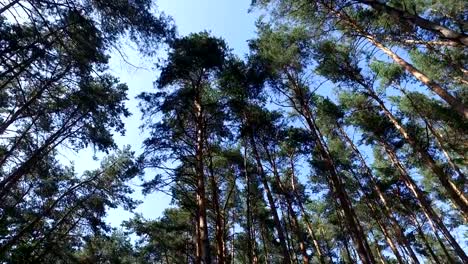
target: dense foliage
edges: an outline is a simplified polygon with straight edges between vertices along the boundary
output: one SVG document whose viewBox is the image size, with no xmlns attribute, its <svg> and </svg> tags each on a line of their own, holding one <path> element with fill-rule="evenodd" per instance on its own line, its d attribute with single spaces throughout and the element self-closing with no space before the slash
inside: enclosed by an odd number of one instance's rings
<svg viewBox="0 0 468 264">
<path fill-rule="evenodd" d="M 468 219 L 467 183 L 468 75 L 468 5 L 462 0 L 421 1 L 335 0 L 256 0 L 251 7 L 267 14 L 257 22 L 257 35 L 249 41 L 249 52 L 243 59 L 234 55 L 225 41 L 206 32 L 177 36 L 169 17 L 153 15 L 151 0 L 115 1 L 85 0 L 76 1 L 10 0 L 0 4 L 0 261 L 4 263 L 426 263 L 468 263 L 466 248 L 466 226 Z M 107 71 L 110 50 L 120 48 L 122 36 L 137 43 L 143 55 L 153 56 L 161 44 L 167 44 L 168 53 L 155 80 L 154 91 L 138 95 L 143 116 L 142 127 L 147 133 L 142 154 L 137 156 L 128 147 L 118 151 L 112 133 L 124 133 L 123 118 L 130 115 L 124 104 L 128 87 Z M 131 198 L 130 180 L 144 174 L 143 193 L 164 192 L 172 196 L 172 205 L 157 220 L 138 215 L 123 223 L 121 230 L 112 229 L 105 221 L 107 209 L 120 207 L 132 211 L 139 202 Z M 61 147 L 78 151 L 88 147 L 107 153 L 99 168 L 77 175 L 74 168 L 63 164 L 59 158 Z"/>
</svg>

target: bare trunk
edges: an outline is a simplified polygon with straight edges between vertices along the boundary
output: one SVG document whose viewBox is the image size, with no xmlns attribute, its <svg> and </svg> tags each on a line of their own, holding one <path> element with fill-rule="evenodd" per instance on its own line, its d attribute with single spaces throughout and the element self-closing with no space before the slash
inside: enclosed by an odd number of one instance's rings
<svg viewBox="0 0 468 264">
<path fill-rule="evenodd" d="M 306 225 L 307 230 L 311 238 L 314 245 L 315 250 L 321 264 L 325 264 L 324 254 L 323 253 L 318 240 L 314 231 L 308 215 L 305 210 L 297 192 L 296 187 L 295 188 L 296 184 L 295 168 L 294 161 L 292 156 L 290 156 L 290 164 L 292 172 L 291 179 L 291 184 L 293 192 L 294 197 L 295 195 L 295 200 L 300 209 L 301 213 Z"/>
<path fill-rule="evenodd" d="M 396 258 L 397 258 L 398 263 L 403 264 L 405 263 L 396 245 L 392 239 L 388 229 L 382 221 L 377 217 L 373 218 L 375 219 L 387 242 Z M 371 209 L 372 213 L 376 215 L 377 214 L 377 210 L 373 205 L 369 204 L 368 204 Z M 416 262 L 414 260 L 413 263 L 418 263 L 419 263 L 416 258 Z"/>
<path fill-rule="evenodd" d="M 213 163 L 211 153 L 209 162 L 211 187 L 213 208 L 215 212 L 215 221 L 216 223 L 215 232 L 217 247 L 216 246 L 217 252 L 217 264 L 225 264 L 225 256 L 224 223 L 224 216 L 221 209 L 220 210 L 219 200 L 218 185 L 214 174 Z"/>
<path fill-rule="evenodd" d="M 455 205 L 457 205 L 465 219 L 468 219 L 468 201 L 464 194 L 455 184 L 448 175 L 444 173 L 443 169 L 437 165 L 433 158 L 423 149 L 419 145 L 416 141 L 406 130 L 386 107 L 383 101 L 372 91 L 368 89 L 371 97 L 377 102 L 387 118 L 389 119 L 394 126 L 411 146 L 420 156 L 425 163 L 432 171 L 438 178 L 447 192 L 449 196 Z"/>
<path fill-rule="evenodd" d="M 357 248 L 358 254 L 361 260 L 364 264 L 371 263 L 376 263 L 373 257 L 365 235 L 352 207 L 345 189 L 338 175 L 333 161 L 319 135 L 319 132 L 308 109 L 304 109 L 305 111 L 304 116 L 314 137 L 317 138 L 316 143 L 322 158 L 326 162 L 330 177 L 331 188 L 334 192 L 334 196 L 338 199 L 340 206 L 343 210 L 346 223 L 351 233 L 352 238 Z"/>
<path fill-rule="evenodd" d="M 257 170 L 260 175 L 262 183 L 263 184 L 269 205 L 272 212 L 273 218 L 278 235 L 278 239 L 280 240 L 280 244 L 284 255 L 283 263 L 291 263 L 291 259 L 286 242 L 286 237 L 285 237 L 283 228 L 282 228 L 280 219 L 278 215 L 276 206 L 266 177 L 257 148 L 256 143 L 251 133 L 250 138 L 251 147 L 257 164 Z"/>
<path fill-rule="evenodd" d="M 395 61 L 399 65 L 424 84 L 432 91 L 440 97 L 446 102 L 463 117 L 468 120 L 468 110 L 464 104 L 459 99 L 455 97 L 451 94 L 445 89 L 437 83 L 430 79 L 429 77 L 399 56 L 380 42 L 375 37 L 364 30 L 362 28 L 357 22 L 352 19 L 346 14 L 344 12 L 335 10 L 332 6 L 322 2 L 325 8 L 326 8 L 338 19 L 346 25 L 349 26 L 365 38 Z M 370 1 L 373 2 L 378 2 L 376 1 Z"/>
<path fill-rule="evenodd" d="M 251 195 L 250 188 L 250 178 L 248 173 L 247 164 L 247 152 L 246 143 L 244 143 L 244 153 L 243 162 L 246 185 L 246 213 L 247 231 L 246 229 L 247 235 L 247 245 L 248 257 L 249 263 L 253 263 L 254 256 L 252 242 L 253 241 L 252 236 L 251 218 L 251 214 L 250 195 Z"/>
<path fill-rule="evenodd" d="M 283 223 L 285 235 L 286 237 L 286 242 L 291 259 L 291 264 L 293 263 L 297 263 L 298 261 L 297 255 L 295 251 L 296 247 L 292 238 L 293 229 L 292 229 L 290 216 L 287 210 L 284 209 L 284 204 L 280 202 L 280 206 L 279 210 L 281 213 L 282 218 L 281 219 Z M 286 210 L 286 215 L 285 213 Z"/>
<path fill-rule="evenodd" d="M 368 166 L 366 162 L 361 153 L 354 143 L 349 137 L 340 124 L 336 124 L 341 135 L 352 149 L 355 155 L 359 160 L 364 171 L 364 175 L 366 175 L 368 179 L 371 184 L 373 189 L 377 194 L 383 206 L 381 209 L 385 216 L 390 220 L 398 238 L 403 244 L 411 257 L 414 263 L 420 263 L 417 257 L 403 231 L 399 223 L 393 214 L 391 209 L 388 204 L 387 199 L 380 188 L 375 179 L 371 170 Z M 396 256 L 398 261 L 402 261 L 401 256 Z"/>
<path fill-rule="evenodd" d="M 374 242 L 377 255 L 380 263 L 382 264 L 386 264 L 386 262 L 381 252 L 381 250 L 380 245 L 379 245 L 377 240 L 374 237 Z"/>
<path fill-rule="evenodd" d="M 395 167 L 397 168 L 403 181 L 413 194 L 424 213 L 431 225 L 437 226 L 444 236 L 448 241 L 457 254 L 463 262 L 468 263 L 468 259 L 466 255 L 463 250 L 447 229 L 441 218 L 436 214 L 432 208 L 428 199 L 411 178 L 408 174 L 395 153 L 386 142 L 382 140 L 380 143 L 384 148 Z"/>
<path fill-rule="evenodd" d="M 265 237 L 265 228 L 261 223 L 261 231 L 260 231 L 263 242 L 263 249 L 265 257 L 265 264 L 269 264 L 270 263 L 269 258 L 269 254 L 268 249 L 266 245 L 266 241 L 267 241 Z"/>
<path fill-rule="evenodd" d="M 198 233 L 197 244 L 198 242 L 197 251 L 197 264 L 211 264 L 210 246 L 208 232 L 207 219 L 206 196 L 205 185 L 204 164 L 203 160 L 204 140 L 205 137 L 204 132 L 204 123 L 203 108 L 202 108 L 200 91 L 199 90 L 195 98 L 196 128 L 196 167 L 195 169 L 197 181 L 197 188 L 196 199 L 198 211 Z"/>
<path fill-rule="evenodd" d="M 301 90 L 296 81 L 289 72 L 286 72 L 288 79 L 292 84 L 291 88 L 295 98 L 299 99 L 299 106 L 296 101 L 290 100 L 293 106 L 304 118 L 312 135 L 316 140 L 316 147 L 317 147 L 321 157 L 325 163 L 329 174 L 329 179 L 328 179 L 333 195 L 339 202 L 339 204 L 344 213 L 346 224 L 349 229 L 352 238 L 356 246 L 359 257 L 364 264 L 375 263 L 375 261 L 365 235 L 352 207 L 351 203 L 342 182 L 339 177 L 333 160 L 329 152 L 318 127 L 316 125 L 313 116 Z"/>
<path fill-rule="evenodd" d="M 234 244 L 235 238 L 235 225 L 236 221 L 235 217 L 235 213 L 233 210 L 232 217 L 232 234 L 231 251 L 231 263 L 235 263 L 235 248 Z"/>
<path fill-rule="evenodd" d="M 400 57 L 395 53 L 376 40 L 373 36 L 369 35 L 364 36 L 378 48 L 388 55 L 390 57 L 398 64 L 406 70 L 417 79 L 427 86 L 429 89 L 439 96 L 444 100 L 465 119 L 468 119 L 468 110 L 464 104 L 457 98 L 451 94 L 440 85 L 432 80 L 426 75 L 417 69 L 411 64 Z"/>
<path fill-rule="evenodd" d="M 272 166 L 276 182 L 285 198 L 286 203 L 288 212 L 290 217 L 292 221 L 292 226 L 296 234 L 300 247 L 303 259 L 303 263 L 308 264 L 309 262 L 309 258 L 306 251 L 305 247 L 304 238 L 298 222 L 296 213 L 293 208 L 293 198 L 291 194 L 286 190 L 282 181 L 279 174 L 277 167 L 276 162 L 268 150 L 267 146 L 264 146 L 267 155 L 271 166 Z"/>
<path fill-rule="evenodd" d="M 426 236 L 419 222 L 416 217 L 417 216 L 411 215 L 411 218 L 413 222 L 417 229 L 417 231 L 423 242 L 427 250 L 431 256 L 434 262 L 438 264 L 442 264 L 441 263 L 439 259 L 433 250 L 431 246 L 427 240 Z"/>
<path fill-rule="evenodd" d="M 409 100 L 413 108 L 415 108 L 419 115 L 423 120 L 427 127 L 430 131 L 434 138 L 437 144 L 444 155 L 448 163 L 452 168 L 458 175 L 461 180 L 463 186 L 465 182 L 465 176 L 458 166 L 456 165 L 446 149 L 443 142 L 444 141 L 442 137 L 436 130 L 432 124 L 427 118 L 427 117 L 422 114 L 419 108 L 415 102 L 413 100 L 406 92 L 404 88 L 399 85 L 397 85 L 397 87 Z"/>
<path fill-rule="evenodd" d="M 1 14 L 7 10 L 12 7 L 20 1 L 21 0 L 12 0 L 11 2 L 7 4 L 0 8 L 0 14 Z"/>
<path fill-rule="evenodd" d="M 363 199 L 367 207 L 370 209 L 371 213 L 371 218 L 373 218 L 378 225 L 387 242 L 398 261 L 401 264 L 405 263 L 402 258 L 402 257 L 393 241 L 389 231 L 387 227 L 381 220 L 379 217 L 379 211 L 374 204 L 375 201 L 371 198 L 369 194 L 365 192 L 365 188 L 362 185 L 359 178 L 355 175 L 357 174 L 351 169 L 351 171 L 355 178 L 359 186 L 359 188 L 364 195 Z M 378 252 L 376 253 L 380 254 L 380 249 L 376 241 Z M 382 262 L 382 258 L 383 257 L 379 256 L 380 261 Z M 372 236 L 374 236 L 372 232 Z"/>
<path fill-rule="evenodd" d="M 458 32 L 434 22 L 421 17 L 415 14 L 412 14 L 406 11 L 395 8 L 388 5 L 384 2 L 377 0 L 358 0 L 358 2 L 365 4 L 370 6 L 376 10 L 386 13 L 392 17 L 397 20 L 403 20 L 409 23 L 417 26 L 421 28 L 432 32 L 439 36 L 441 39 L 453 41 L 462 44 L 460 45 L 468 46 L 468 35 Z"/>
</svg>

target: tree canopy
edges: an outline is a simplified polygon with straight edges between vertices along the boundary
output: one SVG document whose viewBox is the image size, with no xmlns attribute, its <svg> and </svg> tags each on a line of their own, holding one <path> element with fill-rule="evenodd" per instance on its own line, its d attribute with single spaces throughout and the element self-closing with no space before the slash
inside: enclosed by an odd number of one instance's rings
<svg viewBox="0 0 468 264">
<path fill-rule="evenodd" d="M 199 264 L 224 263 L 389 263 L 468 263 L 466 240 L 468 213 L 467 183 L 468 121 L 468 8 L 464 0 L 419 1 L 337 0 L 253 0 L 250 8 L 265 14 L 256 23 L 257 33 L 248 41 L 249 51 L 242 57 L 234 54 L 225 40 L 207 31 L 180 36 L 171 18 L 156 8 L 152 0 L 113 1 L 93 0 L 8 0 L 0 5 L 0 263 L 194 263 Z M 132 114 L 127 107 L 128 86 L 109 70 L 110 54 L 125 47 L 127 39 L 135 43 L 141 56 L 155 61 L 154 88 L 137 96 L 142 116 L 141 127 L 145 134 L 142 152 L 135 146 L 118 147 L 113 135 L 125 135 L 125 118 Z M 144 195 L 162 192 L 172 197 L 171 204 L 156 220 L 137 213 L 117 229 L 105 221 L 109 210 L 119 208 L 133 212 L 140 202 L 134 197 L 136 178 Z M 100 167 L 77 173 L 77 168 L 59 158 L 64 147 L 76 152 L 88 148 L 104 154 Z M 166 47 L 167 55 L 159 59 L 161 47 Z"/>
</svg>

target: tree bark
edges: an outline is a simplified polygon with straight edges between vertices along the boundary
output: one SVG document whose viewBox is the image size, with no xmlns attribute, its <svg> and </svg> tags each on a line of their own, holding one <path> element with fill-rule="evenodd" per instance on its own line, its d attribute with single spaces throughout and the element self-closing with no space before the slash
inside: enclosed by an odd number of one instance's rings
<svg viewBox="0 0 468 264">
<path fill-rule="evenodd" d="M 368 244 L 366 237 L 363 232 L 362 227 L 358 221 L 351 203 L 342 182 L 339 177 L 333 160 L 329 153 L 318 128 L 315 124 L 314 118 L 304 97 L 294 78 L 287 72 L 288 79 L 291 83 L 294 96 L 296 98 L 300 101 L 298 107 L 296 101 L 290 101 L 293 106 L 304 118 L 312 135 L 315 139 L 317 147 L 321 157 L 326 164 L 326 168 L 329 173 L 329 180 L 330 188 L 339 202 L 340 206 L 344 212 L 346 223 L 351 233 L 351 236 L 357 248 L 358 254 L 361 260 L 365 264 L 371 263 L 374 264 L 375 260 Z"/>
<path fill-rule="evenodd" d="M 431 245 L 429 243 L 419 222 L 413 214 L 412 219 L 412 220 L 415 225 L 417 229 L 417 231 L 423 242 L 426 248 L 436 264 L 441 264 L 440 260 L 432 249 Z"/>
<path fill-rule="evenodd" d="M 251 203 L 250 198 L 251 194 L 250 187 L 250 178 L 248 173 L 247 164 L 247 145 L 244 141 L 244 149 L 243 162 L 246 186 L 246 217 L 247 231 L 246 229 L 247 235 L 247 243 L 248 259 L 249 263 L 254 263 L 254 255 L 252 242 L 253 240 L 252 236 L 251 217 Z"/>
<path fill-rule="evenodd" d="M 305 264 L 309 264 L 309 258 L 306 251 L 304 239 L 302 232 L 299 225 L 296 213 L 293 208 L 293 199 L 291 194 L 286 190 L 282 181 L 279 174 L 276 162 L 274 158 L 266 146 L 264 144 L 265 151 L 267 155 L 270 164 L 273 170 L 273 173 L 275 177 L 276 182 L 280 190 L 284 196 L 287 207 L 287 209 L 292 221 L 292 226 L 296 234 L 299 244 L 301 250 L 303 262 Z"/>
<path fill-rule="evenodd" d="M 424 150 L 420 146 L 417 142 L 406 130 L 386 107 L 384 103 L 372 90 L 368 89 L 370 95 L 378 104 L 386 116 L 400 133 L 403 137 L 420 156 L 425 163 L 432 171 L 438 178 L 447 192 L 449 196 L 453 202 L 460 210 L 465 219 L 468 219 L 468 201 L 464 194 L 455 184 L 439 165 L 437 165 L 433 158 Z"/>
<path fill-rule="evenodd" d="M 290 161 L 290 166 L 292 171 L 291 180 L 291 185 L 293 192 L 294 197 L 295 195 L 295 200 L 301 212 L 303 218 L 305 222 L 307 230 L 311 238 L 314 245 L 315 250 L 321 264 L 325 264 L 326 262 L 323 253 L 316 235 L 312 227 L 309 217 L 304 208 L 301 200 L 300 199 L 297 191 L 295 181 L 296 183 L 295 168 L 294 162 L 292 156 L 289 157 Z M 330 261 L 332 262 L 331 258 Z"/>
<path fill-rule="evenodd" d="M 251 148 L 257 164 L 257 170 L 260 175 L 261 180 L 264 187 L 268 202 L 270 206 L 272 212 L 273 218 L 280 242 L 281 248 L 283 252 L 284 257 L 283 262 L 286 263 L 291 263 L 291 259 L 288 248 L 286 243 L 286 239 L 283 228 L 282 228 L 280 219 L 278 215 L 276 206 L 266 177 L 266 173 L 264 171 L 262 163 L 257 148 L 255 140 L 253 136 L 253 132 L 251 132 L 250 137 Z"/>
<path fill-rule="evenodd" d="M 463 117 L 468 120 L 468 108 L 458 99 L 452 95 L 440 85 L 429 78 L 429 77 L 399 56 L 380 42 L 378 41 L 376 37 L 372 35 L 367 33 L 359 24 L 348 16 L 344 12 L 335 10 L 334 8 L 322 2 L 325 8 L 329 10 L 336 18 L 340 20 L 346 25 L 350 27 L 362 36 L 368 40 L 375 46 L 386 54 L 391 58 L 399 65 L 424 84 L 432 91 L 440 97 L 445 101 L 456 111 Z"/>
<path fill-rule="evenodd" d="M 383 206 L 382 211 L 387 218 L 392 222 L 392 226 L 396 233 L 398 238 L 406 248 L 413 262 L 418 264 L 419 262 L 417 257 L 403 231 L 399 223 L 392 213 L 392 211 L 384 194 L 380 188 L 371 170 L 368 166 L 364 158 L 359 150 L 354 143 L 349 137 L 340 124 L 337 123 L 337 125 L 339 132 L 351 148 L 353 150 L 354 154 L 359 160 L 364 171 L 364 173 L 367 177 Z M 401 257 L 396 256 L 399 261 L 402 261 Z"/>
<path fill-rule="evenodd" d="M 417 79 L 427 86 L 431 90 L 444 100 L 465 119 L 468 119 L 468 110 L 464 104 L 457 98 L 451 94 L 441 86 L 432 80 L 426 75 L 417 69 L 411 64 L 400 57 L 395 53 L 376 40 L 373 36 L 369 35 L 364 36 L 372 43 L 390 57 L 398 64 L 406 70 Z"/>
<path fill-rule="evenodd" d="M 435 212 L 432 208 L 430 201 L 419 188 L 416 184 L 408 174 L 406 170 L 400 162 L 396 154 L 390 146 L 383 140 L 379 140 L 379 142 L 387 153 L 388 156 L 392 162 L 399 172 L 402 179 L 405 184 L 412 193 L 431 225 L 437 226 L 459 257 L 464 263 L 468 263 L 468 258 L 463 250 L 458 243 L 450 233 L 446 227 L 442 220 Z"/>
<path fill-rule="evenodd" d="M 203 157 L 205 133 L 204 132 L 204 118 L 200 92 L 197 88 L 197 93 L 195 97 L 194 106 L 196 121 L 196 143 L 195 148 L 196 162 L 195 169 L 197 186 L 196 199 L 198 212 L 197 219 L 198 224 L 197 251 L 197 264 L 211 264 L 211 259 L 210 246 L 208 232 L 207 219 L 206 196 L 205 184 L 204 165 Z"/>
<path fill-rule="evenodd" d="M 214 172 L 212 156 L 210 152 L 209 159 L 210 181 L 211 185 L 212 199 L 213 206 L 215 213 L 215 221 L 216 225 L 215 229 L 215 233 L 217 245 L 216 250 L 217 248 L 217 264 L 225 264 L 225 242 L 224 237 L 225 239 L 224 232 L 224 216 L 220 207 L 219 195 L 218 186 Z"/>
<path fill-rule="evenodd" d="M 428 119 L 420 110 L 420 109 L 411 97 L 411 96 L 407 94 L 405 89 L 399 85 L 397 85 L 397 88 L 409 99 L 410 103 L 415 110 L 416 110 L 418 114 L 423 120 L 429 130 L 434 137 L 435 140 L 440 149 L 444 155 L 448 163 L 452 168 L 458 175 L 462 183 L 463 187 L 466 180 L 464 174 L 461 170 L 454 162 L 444 145 L 442 137 L 436 130 L 433 125 Z"/>
<path fill-rule="evenodd" d="M 403 10 L 402 10 L 389 6 L 384 2 L 377 0 L 356 0 L 359 2 L 370 6 L 374 9 L 386 13 L 392 17 L 397 20 L 403 20 L 409 23 L 417 26 L 421 28 L 432 32 L 440 37 L 441 39 L 454 41 L 461 44 L 461 45 L 468 46 L 468 35 L 463 33 L 457 32 L 439 24 Z"/>
</svg>

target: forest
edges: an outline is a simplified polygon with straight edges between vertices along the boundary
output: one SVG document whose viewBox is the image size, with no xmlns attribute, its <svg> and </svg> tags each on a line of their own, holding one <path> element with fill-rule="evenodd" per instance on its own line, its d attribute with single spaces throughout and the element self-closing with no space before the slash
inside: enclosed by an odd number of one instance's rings
<svg viewBox="0 0 468 264">
<path fill-rule="evenodd" d="M 183 35 L 177 32 L 177 22 L 150 0 L 0 0 L 0 263 L 114 264 L 173 263 L 218 264 L 251 263 L 320 263 L 378 264 L 468 263 L 468 201 L 466 177 L 468 166 L 468 1 L 456 0 L 251 0 L 250 11 L 259 13 L 255 36 L 248 41 L 248 53 L 243 56 L 235 54 L 224 39 L 207 31 Z M 109 70 L 110 52 L 121 50 L 130 42 L 138 46 L 138 55 L 153 61 L 157 68 L 152 89 L 137 96 L 139 113 L 132 113 L 127 106 L 129 87 Z M 136 213 L 119 227 L 111 226 L 106 218 L 110 210 L 120 208 L 133 212 L 141 202 L 133 196 L 136 191 L 146 195 L 163 192 L 170 196 L 171 204 L 157 219 Z M 137 146 L 120 147 L 115 141 L 116 135 L 125 135 L 125 117 L 141 114 L 142 150 Z M 75 152 L 87 149 L 103 154 L 99 166 L 82 171 L 60 157 L 63 149 Z"/>
</svg>

